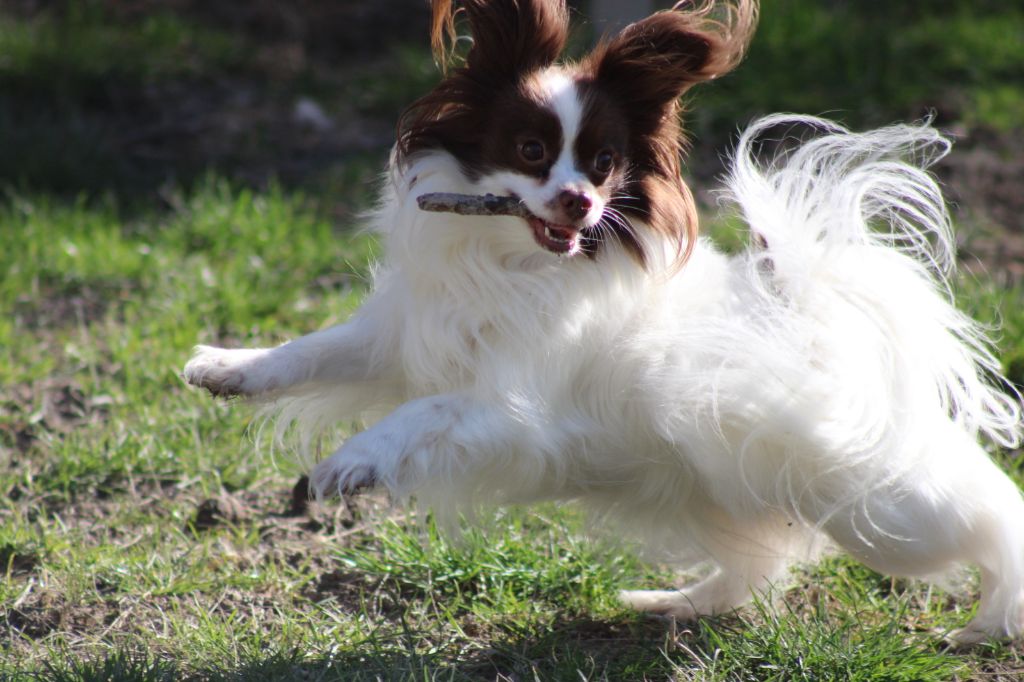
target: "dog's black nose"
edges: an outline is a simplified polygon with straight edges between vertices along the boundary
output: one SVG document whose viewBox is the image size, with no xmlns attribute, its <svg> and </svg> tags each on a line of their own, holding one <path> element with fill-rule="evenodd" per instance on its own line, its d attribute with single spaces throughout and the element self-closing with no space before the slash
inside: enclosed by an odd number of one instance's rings
<svg viewBox="0 0 1024 682">
<path fill-rule="evenodd" d="M 568 219 L 575 221 L 579 220 L 586 216 L 593 204 L 592 200 L 586 193 L 569 190 L 564 190 L 558 194 L 558 203 Z"/>
</svg>

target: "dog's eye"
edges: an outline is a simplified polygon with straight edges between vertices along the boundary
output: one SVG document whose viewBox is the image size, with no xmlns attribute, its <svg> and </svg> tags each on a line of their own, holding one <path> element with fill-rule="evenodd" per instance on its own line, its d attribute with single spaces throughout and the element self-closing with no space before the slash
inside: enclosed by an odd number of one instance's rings
<svg viewBox="0 0 1024 682">
<path fill-rule="evenodd" d="M 528 140 L 519 144 L 518 150 L 521 157 L 529 163 L 537 163 L 543 161 L 546 155 L 543 143 L 537 140 Z"/>
<path fill-rule="evenodd" d="M 606 149 L 599 152 L 595 158 L 594 163 L 594 170 L 601 174 L 608 174 L 612 169 L 615 159 L 615 155 L 613 151 L 609 149 Z"/>
</svg>

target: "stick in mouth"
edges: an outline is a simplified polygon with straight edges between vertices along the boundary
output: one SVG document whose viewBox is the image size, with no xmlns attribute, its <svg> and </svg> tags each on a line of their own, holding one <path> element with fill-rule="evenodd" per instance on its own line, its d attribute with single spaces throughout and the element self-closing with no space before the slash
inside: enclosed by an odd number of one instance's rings
<svg viewBox="0 0 1024 682">
<path fill-rule="evenodd" d="M 447 212 L 463 215 L 494 216 L 511 216 L 529 219 L 533 216 L 522 201 L 515 197 L 501 196 L 491 194 L 481 195 L 471 195 L 452 193 L 428 193 L 418 197 L 417 202 L 420 209 L 433 212 Z"/>
<path fill-rule="evenodd" d="M 435 212 L 447 212 L 467 216 L 511 216 L 525 219 L 530 227 L 538 244 L 549 251 L 561 255 L 573 255 L 581 250 L 578 227 L 570 225 L 557 225 L 544 220 L 533 214 L 519 198 L 489 194 L 482 195 L 470 195 L 454 193 L 427 193 L 416 198 L 420 210 Z"/>
</svg>

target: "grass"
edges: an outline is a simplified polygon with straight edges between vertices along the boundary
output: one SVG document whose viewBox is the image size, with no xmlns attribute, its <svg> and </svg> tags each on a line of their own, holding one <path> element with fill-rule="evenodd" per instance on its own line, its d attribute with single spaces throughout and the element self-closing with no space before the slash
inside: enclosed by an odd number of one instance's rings
<svg viewBox="0 0 1024 682">
<path fill-rule="evenodd" d="M 386 34 L 372 41 L 379 51 L 375 58 L 348 55 L 337 47 L 378 32 L 360 25 L 360 19 L 376 13 L 368 9 L 355 21 L 342 21 L 333 3 L 311 2 L 303 10 L 229 0 L 204 8 L 204 3 L 147 4 L 78 0 L 66 3 L 38 3 L 19 9 L 0 7 L 0 150 L 0 180 L 27 193 L 42 191 L 68 197 L 85 191 L 94 196 L 110 193 L 152 199 L 172 175 L 180 185 L 191 187 L 211 168 L 264 186 L 277 175 L 318 183 L 321 177 L 345 171 L 331 163 L 340 152 L 350 156 L 369 151 L 377 158 L 399 110 L 438 78 L 426 47 L 392 43 Z M 327 112 L 321 115 L 339 123 L 335 128 L 311 130 L 294 115 L 298 101 Z M 324 38 L 316 18 L 326 13 L 338 35 Z M 301 42 L 315 33 L 318 45 Z"/>
<path fill-rule="evenodd" d="M 119 140 L 140 134 L 135 126 L 143 130 L 154 127 L 162 118 L 161 108 L 148 101 L 146 93 L 176 82 L 202 83 L 241 69 L 247 46 L 237 36 L 207 28 L 168 11 L 154 12 L 135 18 L 111 16 L 109 4 L 91 0 L 78 0 L 67 3 L 52 3 L 38 13 L 26 16 L 0 11 L 0 145 L 6 152 L 0 162 L 0 176 L 25 184 L 59 187 L 63 191 L 97 187 L 97 181 L 131 183 L 139 178 L 139 165 L 128 160 Z"/>
<path fill-rule="evenodd" d="M 1017 130 L 1024 101 L 1024 10 L 1012 3 L 989 0 L 982 2 L 943 0 L 939 2 L 906 2 L 867 10 L 856 3 L 824 3 L 813 0 L 779 0 L 764 2 L 758 32 L 747 59 L 732 76 L 710 86 L 700 97 L 701 107 L 712 114 L 697 113 L 696 123 L 706 130 L 733 130 L 737 121 L 748 121 L 753 115 L 784 111 L 831 115 L 856 127 L 877 126 L 897 120 L 916 119 L 937 108 L 944 123 L 956 121 L 1003 130 Z"/>
<path fill-rule="evenodd" d="M 797 576 L 797 587 L 740 614 L 679 629 L 629 613 L 614 598 L 621 587 L 671 584 L 673 576 L 641 562 L 629 548 L 586 540 L 583 521 L 569 509 L 514 510 L 497 516 L 487 533 L 468 531 L 459 543 L 447 540 L 427 520 L 383 507 L 373 498 L 354 510 L 326 508 L 305 516 L 288 510 L 294 470 L 258 454 L 246 437 L 246 410 L 216 403 L 185 388 L 176 374 L 195 341 L 241 344 L 273 343 L 347 315 L 357 306 L 375 246 L 370 239 L 326 219 L 323 202 L 277 188 L 259 193 L 210 177 L 192 192 L 174 193 L 163 210 L 125 214 L 115 200 L 61 202 L 42 196 L 7 195 L 2 211 L 0 304 L 11 313 L 0 320 L 4 400 L 0 420 L 4 465 L 0 470 L 0 677 L 52 680 L 267 679 L 476 679 L 933 680 L 968 677 L 983 666 L 1023 670 L 1019 648 L 1000 646 L 962 655 L 939 648 L 930 632 L 963 622 L 970 595 L 941 595 L 916 585 L 896 585 L 842 558 Z M 966 298 L 984 308 L 1001 298 L 1007 343 L 1019 343 L 1020 292 L 1001 292 L 964 280 Z M 214 522 L 200 522 L 204 501 L 213 501 Z"/>
<path fill-rule="evenodd" d="M 111 80 L 153 81 L 185 75 L 203 75 L 214 69 L 237 67 L 242 64 L 242 45 L 237 38 L 190 23 L 170 12 L 151 13 L 130 22 L 114 22 L 102 3 L 91 0 L 81 0 L 67 5 L 64 11 L 51 10 L 26 20 L 18 20 L 9 16 L 0 16 L 0 77 L 9 83 L 20 83 L 27 88 L 58 87 L 67 97 L 78 96 Z M 40 80 L 41 75 L 49 76 L 49 81 Z"/>
<path fill-rule="evenodd" d="M 368 204 L 385 149 L 357 147 L 305 178 L 306 193 L 282 182 L 244 182 L 213 171 L 136 184 L 139 167 L 109 143 L 129 113 L 134 132 L 171 99 L 133 101 L 150 92 L 209 94 L 211 80 L 256 93 L 275 107 L 312 92 L 343 125 L 386 119 L 436 79 L 423 46 L 395 46 L 378 62 L 340 65 L 330 78 L 314 63 L 283 81 L 257 74 L 252 38 L 171 11 L 113 14 L 113 4 L 87 1 L 27 16 L 0 9 L 0 339 L 0 680 L 74 680 L 864 680 L 1020 679 L 1024 671 L 1021 645 L 991 645 L 964 653 L 944 649 L 933 634 L 965 623 L 976 596 L 970 584 L 948 592 L 885 578 L 841 556 L 795 573 L 793 582 L 735 615 L 678 626 L 637 616 L 617 604 L 618 589 L 679 584 L 667 568 L 645 564 L 628 545 L 588 537 L 586 522 L 571 508 L 501 511 L 483 531 L 468 529 L 459 541 L 440 535 L 430 520 L 371 496 L 352 506 L 296 507 L 291 493 L 299 471 L 252 444 L 247 409 L 215 402 L 186 388 L 178 374 L 193 344 L 269 345 L 346 318 L 359 304 L 377 244 L 355 230 L 354 215 Z M 916 116 L 920 107 L 953 102 L 948 116 L 967 127 L 1012 128 L 1022 95 L 1021 10 L 1004 3 L 920 3 L 905 3 L 882 14 L 855 13 L 852 3 L 766 2 L 762 26 L 747 67 L 702 92 L 692 120 L 701 137 L 769 110 L 840 111 L 856 126 Z M 963 307 L 1001 330 L 999 350 L 1010 376 L 1024 384 L 1024 286 L 965 276 L 956 283 Z M 277 155 L 281 139 L 254 127 L 243 141 L 258 151 L 242 161 Z M 713 220 L 710 231 L 730 249 L 743 243 L 734 223 Z M 996 453 L 1018 482 L 1024 482 L 1022 457 Z M 160 156 L 146 171 L 180 167 Z M 217 143 L 216 130 L 197 147 Z M 192 132 L 156 150 L 164 153 Z"/>
</svg>

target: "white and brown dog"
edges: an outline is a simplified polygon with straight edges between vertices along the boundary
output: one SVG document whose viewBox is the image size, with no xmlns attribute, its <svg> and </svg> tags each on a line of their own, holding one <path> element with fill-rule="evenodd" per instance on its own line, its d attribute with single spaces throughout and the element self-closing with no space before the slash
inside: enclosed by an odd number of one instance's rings
<svg viewBox="0 0 1024 682">
<path fill-rule="evenodd" d="M 386 247 L 369 295 L 351 321 L 269 349 L 233 350 L 200 346 L 184 371 L 188 381 L 217 395 L 246 396 L 278 413 L 278 432 L 292 428 L 307 445 L 317 429 L 342 418 L 364 417 L 369 424 L 314 468 L 311 482 L 320 496 L 376 485 L 449 513 L 479 505 L 575 499 L 684 564 L 711 563 L 710 576 L 681 590 L 626 592 L 623 599 L 640 609 L 686 618 L 729 611 L 777 579 L 825 535 L 876 571 L 905 576 L 930 576 L 966 564 L 981 568 L 981 603 L 974 620 L 951 636 L 961 642 L 1020 635 L 1024 627 L 1024 505 L 1019 490 L 979 446 L 979 435 L 998 444 L 1017 443 L 1022 429 L 1018 397 L 1007 394 L 982 331 L 952 305 L 946 281 L 953 256 L 949 220 L 938 187 L 923 168 L 947 151 L 948 143 L 928 125 L 893 127 L 858 135 L 816 118 L 774 117 L 757 122 L 742 135 L 726 188 L 754 235 L 749 251 L 728 257 L 698 235 L 694 202 L 680 178 L 679 96 L 693 85 L 726 73 L 739 62 L 755 24 L 756 1 L 661 12 L 624 29 L 578 63 L 559 63 L 569 27 L 562 0 L 462 0 L 474 42 L 460 65 L 404 114 L 382 195 L 370 223 Z M 508 195 L 522 199 L 530 217 L 473 217 L 421 212 L 416 197 L 431 192 Z M 757 136 L 779 124 L 809 126 L 818 135 L 766 165 L 752 158 Z M 434 0 L 434 43 L 440 47 L 454 15 L 451 0 Z"/>
</svg>

